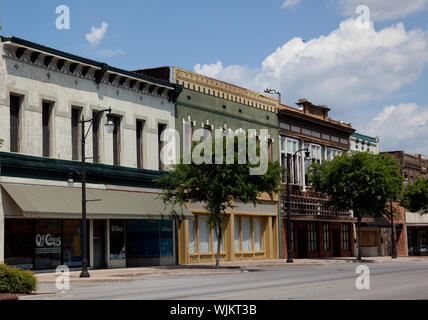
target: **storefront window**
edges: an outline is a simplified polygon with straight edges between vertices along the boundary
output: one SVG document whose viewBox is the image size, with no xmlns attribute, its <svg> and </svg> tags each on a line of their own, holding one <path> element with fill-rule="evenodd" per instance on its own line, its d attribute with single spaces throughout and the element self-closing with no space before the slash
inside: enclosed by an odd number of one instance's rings
<svg viewBox="0 0 428 320">
<path fill-rule="evenodd" d="M 234 226 L 234 247 L 235 251 L 241 251 L 240 244 L 240 221 L 239 217 L 235 217 Z"/>
<path fill-rule="evenodd" d="M 125 243 L 126 245 L 125 230 L 125 220 L 110 220 L 110 259 L 115 260 L 120 260 L 126 258 L 126 248 Z"/>
<path fill-rule="evenodd" d="M 349 241 L 349 225 L 347 224 L 342 224 L 341 228 L 342 236 L 342 248 L 345 252 L 346 251 L 350 250 Z"/>
<path fill-rule="evenodd" d="M 323 226 L 323 233 L 324 249 L 325 251 L 329 251 L 330 249 L 330 225 L 328 223 L 324 223 Z"/>
<path fill-rule="evenodd" d="M 160 255 L 163 256 L 173 256 L 173 224 L 172 220 L 160 220 Z"/>
<path fill-rule="evenodd" d="M 190 220 L 188 221 L 189 235 L 189 253 L 195 253 L 196 251 L 196 233 L 195 224 L 195 220 Z"/>
<path fill-rule="evenodd" d="M 213 229 L 213 251 L 216 252 L 217 252 L 218 241 L 217 240 L 217 235 L 214 228 Z M 221 251 L 223 251 L 224 233 L 223 235 L 221 245 Z"/>
<path fill-rule="evenodd" d="M 198 220 L 199 238 L 199 252 L 209 252 L 211 251 L 210 246 L 210 229 L 207 223 L 209 219 L 205 216 L 198 216 Z"/>
<path fill-rule="evenodd" d="M 309 238 L 309 250 L 313 252 L 319 251 L 318 250 L 318 232 L 317 228 L 318 226 L 316 222 L 309 222 L 308 226 L 309 228 L 308 236 Z"/>
<path fill-rule="evenodd" d="M 251 224 L 250 218 L 246 217 L 242 217 L 241 219 L 242 229 L 242 250 L 245 251 L 251 251 L 251 229 L 250 222 Z"/>
<path fill-rule="evenodd" d="M 33 263 L 34 251 L 34 220 L 17 220 L 5 219 L 5 264 L 23 269 L 33 269 L 34 267 Z"/>
<path fill-rule="evenodd" d="M 63 235 L 63 263 L 70 267 L 77 267 L 82 265 L 81 242 L 81 223 L 78 219 L 74 221 L 64 221 L 63 230 L 64 234 Z"/>
<path fill-rule="evenodd" d="M 46 269 L 56 269 L 61 263 L 62 244 L 61 229 L 61 220 L 36 220 L 36 233 L 34 241 L 36 245 L 35 250 L 35 270 Z"/>
<path fill-rule="evenodd" d="M 260 218 L 253 218 L 253 222 L 254 238 L 254 250 L 257 251 L 261 251 L 262 249 L 262 219 Z"/>
</svg>

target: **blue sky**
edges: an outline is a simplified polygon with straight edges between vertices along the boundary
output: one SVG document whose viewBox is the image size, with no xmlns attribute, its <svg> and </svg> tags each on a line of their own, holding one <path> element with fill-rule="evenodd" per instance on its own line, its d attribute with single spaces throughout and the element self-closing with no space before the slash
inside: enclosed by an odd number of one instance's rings
<svg viewBox="0 0 428 320">
<path fill-rule="evenodd" d="M 3 35 L 12 35 L 126 69 L 134 69 L 167 65 L 175 65 L 257 90 L 272 87 L 283 92 L 284 102 L 292 106 L 299 98 L 306 97 L 316 104 L 328 104 L 332 109 L 331 117 L 349 122 L 362 133 L 381 136 L 381 150 L 403 149 L 408 152 L 428 154 L 428 31 L 428 0 L 328 0 L 324 1 L 302 0 L 254 0 L 212 1 L 190 0 L 183 1 L 149 0 L 100 1 L 64 0 L 24 1 L 0 0 L 0 13 Z M 55 11 L 58 5 L 66 5 L 70 8 L 71 30 L 57 30 L 55 24 L 58 15 Z M 365 3 L 370 10 L 370 27 L 366 30 L 356 30 L 356 6 Z M 93 27 L 100 29 L 101 34 L 92 45 L 86 37 Z M 102 31 L 102 22 L 107 23 Z"/>
</svg>

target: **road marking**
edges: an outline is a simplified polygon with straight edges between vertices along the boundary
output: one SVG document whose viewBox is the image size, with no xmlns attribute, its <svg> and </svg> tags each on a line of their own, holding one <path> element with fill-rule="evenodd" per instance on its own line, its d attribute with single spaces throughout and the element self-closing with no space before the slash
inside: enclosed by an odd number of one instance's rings
<svg viewBox="0 0 428 320">
<path fill-rule="evenodd" d="M 348 282 L 354 280 L 354 278 L 350 278 L 345 280 L 340 279 L 342 280 L 325 281 L 318 284 L 297 286 L 286 288 L 272 290 L 262 291 L 251 292 L 232 295 L 207 299 L 210 300 L 218 300 L 235 299 L 238 297 L 250 296 L 257 295 L 261 295 L 269 293 L 277 293 L 286 291 L 290 291 L 298 289 L 303 289 L 320 287 L 327 286 L 334 284 L 338 285 L 339 284 L 350 283 Z M 391 274 L 387 274 L 371 275 L 371 277 L 384 277 L 382 278 L 392 277 L 394 278 L 406 276 L 410 274 L 419 274 L 428 273 L 428 269 L 423 271 L 408 272 L 402 275 Z"/>
</svg>

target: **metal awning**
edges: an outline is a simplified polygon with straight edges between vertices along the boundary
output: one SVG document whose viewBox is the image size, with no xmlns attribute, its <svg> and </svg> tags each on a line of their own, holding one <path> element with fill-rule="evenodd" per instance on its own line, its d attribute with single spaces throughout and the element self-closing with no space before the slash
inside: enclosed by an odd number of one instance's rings
<svg viewBox="0 0 428 320">
<path fill-rule="evenodd" d="M 378 216 L 374 218 L 371 218 L 371 221 L 364 222 L 360 225 L 363 227 L 374 227 L 383 228 L 387 228 L 391 226 L 391 223 L 382 215 L 383 216 Z"/>
<path fill-rule="evenodd" d="M 94 219 L 193 219 L 193 215 L 186 207 L 175 207 L 167 206 L 158 198 L 158 194 L 152 193 L 118 191 L 98 189 L 87 189 L 86 195 L 87 201 L 87 218 Z M 5 212 L 5 217 L 49 218 L 57 218 L 80 219 L 82 211 L 81 198 L 81 188 L 73 188 L 36 185 L 8 184 L 0 184 L 16 204 L 11 212 Z"/>
</svg>

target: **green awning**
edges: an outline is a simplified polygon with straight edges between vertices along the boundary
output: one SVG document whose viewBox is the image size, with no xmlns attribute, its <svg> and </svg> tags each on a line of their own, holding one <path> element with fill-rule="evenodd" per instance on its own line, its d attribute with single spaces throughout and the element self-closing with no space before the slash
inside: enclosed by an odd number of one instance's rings
<svg viewBox="0 0 428 320">
<path fill-rule="evenodd" d="M 94 219 L 193 219 L 193 214 L 185 207 L 175 207 L 167 206 L 159 199 L 157 193 L 153 193 L 130 191 L 118 191 L 98 189 L 87 189 L 86 195 L 87 203 L 87 218 Z M 82 211 L 81 192 L 81 188 L 73 188 L 50 186 L 33 185 L 13 184 L 4 184 L 0 184 L 17 205 L 17 209 L 11 209 L 18 212 L 4 212 L 7 217 L 15 216 L 19 217 L 36 218 L 57 218 L 80 219 Z"/>
</svg>

